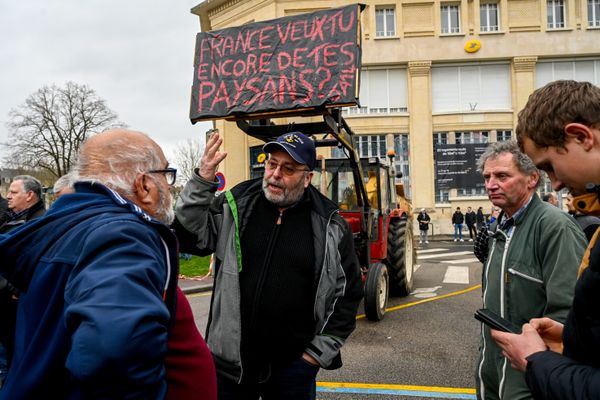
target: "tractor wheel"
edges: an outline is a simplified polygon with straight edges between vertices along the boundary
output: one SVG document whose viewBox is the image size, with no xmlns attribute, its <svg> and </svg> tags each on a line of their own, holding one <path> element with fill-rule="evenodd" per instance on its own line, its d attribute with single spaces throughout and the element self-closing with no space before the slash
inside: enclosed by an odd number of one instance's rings
<svg viewBox="0 0 600 400">
<path fill-rule="evenodd" d="M 390 278 L 390 290 L 393 295 L 406 296 L 412 291 L 413 285 L 414 262 L 416 261 L 416 252 L 413 245 L 412 227 L 407 219 L 392 219 L 389 226 L 387 250 L 387 265 L 389 266 Z"/>
<path fill-rule="evenodd" d="M 372 321 L 380 321 L 384 316 L 387 305 L 388 297 L 389 280 L 387 268 L 383 263 L 374 263 L 370 265 L 367 275 L 364 291 L 364 306 L 366 318 Z"/>
</svg>

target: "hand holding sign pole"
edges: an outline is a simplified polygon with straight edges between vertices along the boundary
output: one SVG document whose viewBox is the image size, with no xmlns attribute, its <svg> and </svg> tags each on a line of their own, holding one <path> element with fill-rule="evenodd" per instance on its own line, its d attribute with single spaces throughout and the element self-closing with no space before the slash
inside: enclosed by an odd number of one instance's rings
<svg viewBox="0 0 600 400">
<path fill-rule="evenodd" d="M 200 161 L 199 174 L 203 179 L 210 181 L 214 181 L 216 172 L 218 168 L 219 163 L 226 158 L 227 154 L 226 152 L 220 152 L 219 149 L 223 141 L 218 131 L 216 129 L 208 136 L 205 149 Z"/>
</svg>

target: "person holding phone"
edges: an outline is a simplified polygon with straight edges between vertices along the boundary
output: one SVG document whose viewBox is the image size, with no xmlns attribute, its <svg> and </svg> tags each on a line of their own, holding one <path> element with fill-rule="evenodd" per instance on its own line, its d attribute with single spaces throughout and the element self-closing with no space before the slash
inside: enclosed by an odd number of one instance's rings
<svg viewBox="0 0 600 400">
<path fill-rule="evenodd" d="M 600 232 L 596 231 L 581 262 L 573 301 L 565 325 L 554 318 L 535 318 L 523 325 L 523 333 L 519 335 L 493 331 L 492 336 L 514 368 L 525 373 L 526 382 L 536 399 L 600 399 L 600 290 Z M 524 108 L 518 115 L 517 136 L 519 145 L 540 169 L 546 171 L 556 191 L 566 187 L 574 196 L 573 205 L 580 212 L 590 215 L 600 215 L 600 88 L 588 82 L 564 81 L 555 81 L 533 92 Z"/>
<path fill-rule="evenodd" d="M 569 215 L 542 201 L 535 192 L 541 175 L 529 157 L 521 152 L 514 141 L 492 143 L 482 155 L 478 163 L 490 201 L 502 211 L 495 222 L 489 227 L 488 252 L 483 269 L 483 305 L 503 318 L 519 326 L 533 318 L 547 316 L 560 321 L 565 320 L 571 301 L 577 273 L 577 263 L 585 251 L 586 240 L 581 230 Z M 483 399 L 504 399 L 508 400 L 532 398 L 522 373 L 513 369 L 491 337 L 489 327 L 482 326 L 480 354 L 476 370 L 478 396 Z"/>
</svg>

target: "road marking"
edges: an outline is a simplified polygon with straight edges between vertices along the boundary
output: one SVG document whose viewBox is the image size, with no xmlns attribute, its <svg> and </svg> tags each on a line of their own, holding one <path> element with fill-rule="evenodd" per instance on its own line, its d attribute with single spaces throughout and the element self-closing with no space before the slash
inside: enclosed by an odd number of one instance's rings
<svg viewBox="0 0 600 400">
<path fill-rule="evenodd" d="M 475 393 L 475 389 L 469 388 L 457 388 L 445 387 L 384 384 L 352 383 L 335 382 L 317 382 L 317 392 L 340 393 L 367 394 L 379 394 L 397 396 L 422 397 L 444 399 L 476 399 Z"/>
<path fill-rule="evenodd" d="M 443 263 L 456 264 L 466 264 L 480 261 L 475 257 L 471 258 L 470 258 L 455 260 L 444 260 L 440 261 Z"/>
<path fill-rule="evenodd" d="M 421 254 L 430 253 L 446 251 L 449 249 L 441 248 L 436 248 L 436 249 L 418 250 L 417 249 L 417 254 Z"/>
<path fill-rule="evenodd" d="M 449 266 L 446 271 L 443 281 L 443 283 L 469 284 L 469 268 L 460 266 Z"/>
<path fill-rule="evenodd" d="M 468 288 L 432 298 L 425 299 L 417 301 L 396 306 L 385 309 L 386 313 L 410 307 L 429 302 L 459 295 L 481 288 L 481 284 L 479 284 Z M 365 314 L 359 314 L 355 319 L 363 319 L 366 317 Z"/>
<path fill-rule="evenodd" d="M 431 254 L 423 256 L 418 256 L 418 259 L 421 260 L 428 259 L 445 257 L 452 256 L 458 256 L 470 254 L 471 256 L 473 253 L 472 249 L 471 251 L 465 251 L 448 253 L 438 254 Z"/>
</svg>

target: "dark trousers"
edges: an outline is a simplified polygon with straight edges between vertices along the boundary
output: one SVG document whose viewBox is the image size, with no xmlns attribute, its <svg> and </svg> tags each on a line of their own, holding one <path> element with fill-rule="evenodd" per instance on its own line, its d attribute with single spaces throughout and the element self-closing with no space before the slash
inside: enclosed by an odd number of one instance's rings
<svg viewBox="0 0 600 400">
<path fill-rule="evenodd" d="M 314 366 L 309 364 L 301 358 L 298 359 L 284 364 L 271 364 L 262 369 L 258 379 L 247 382 L 244 379 L 241 385 L 217 373 L 217 378 L 218 400 L 258 400 L 259 398 L 263 400 L 316 400 L 316 377 L 319 370 L 319 366 Z"/>
<path fill-rule="evenodd" d="M 472 239 L 477 236 L 477 229 L 475 225 L 473 224 L 468 225 L 469 235 L 471 239 Z"/>
</svg>

